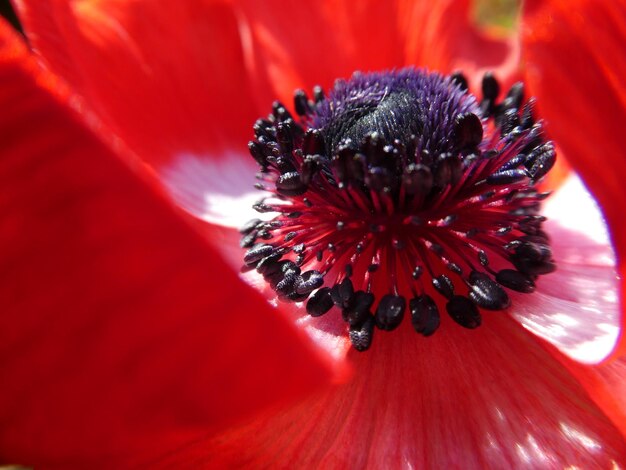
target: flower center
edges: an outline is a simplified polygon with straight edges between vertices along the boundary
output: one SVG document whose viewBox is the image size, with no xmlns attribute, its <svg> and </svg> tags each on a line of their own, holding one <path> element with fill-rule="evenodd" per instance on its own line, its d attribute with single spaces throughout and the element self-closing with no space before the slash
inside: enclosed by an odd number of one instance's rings
<svg viewBox="0 0 626 470">
<path fill-rule="evenodd" d="M 255 137 L 248 149 L 260 166 L 258 188 L 271 194 L 253 207 L 258 211 L 278 214 L 270 221 L 252 220 L 241 229 L 245 267 L 258 270 L 283 301 L 306 301 L 307 313 L 319 317 L 336 305 L 347 323 L 353 347 L 361 351 L 370 347 L 375 328 L 391 331 L 399 326 L 408 307 L 414 329 L 426 337 L 433 334 L 440 324 L 440 309 L 444 309 L 457 324 L 470 329 L 481 325 L 481 310 L 504 310 L 511 304 L 506 289 L 527 293 L 534 292 L 536 277 L 554 271 L 548 237 L 541 227 L 545 219 L 537 213 L 546 193 L 539 193 L 534 186 L 552 167 L 556 158 L 553 144 L 544 140 L 541 124 L 534 122 L 531 99 L 524 104 L 523 84 L 515 83 L 499 103 L 499 84 L 490 73 L 483 76 L 481 101 L 468 92 L 466 79 L 459 73 L 447 77 L 412 68 L 397 71 L 354 75 L 349 81 L 338 80 L 327 97 L 319 87 L 315 87 L 312 100 L 301 90 L 295 92 L 296 119 L 277 101 L 267 119 L 259 119 L 254 126 Z"/>
</svg>

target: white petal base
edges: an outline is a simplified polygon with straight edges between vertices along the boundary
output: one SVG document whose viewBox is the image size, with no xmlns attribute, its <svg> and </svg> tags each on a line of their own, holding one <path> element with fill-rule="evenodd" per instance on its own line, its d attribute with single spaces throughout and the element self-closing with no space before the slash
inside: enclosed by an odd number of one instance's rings
<svg viewBox="0 0 626 470">
<path fill-rule="evenodd" d="M 256 165 L 249 163 L 250 158 L 244 155 L 236 154 L 219 160 L 182 153 L 171 166 L 162 170 L 161 177 L 175 202 L 182 208 L 195 217 L 210 224 L 207 228 L 207 234 L 214 241 L 221 243 L 223 257 L 231 264 L 234 270 L 239 271 L 242 265 L 243 250 L 239 246 L 239 235 L 236 230 L 253 218 L 270 219 L 276 214 L 260 214 L 252 209 L 253 204 L 263 197 L 264 193 L 253 188 L 256 181 L 254 177 L 257 171 Z M 250 285 L 264 294 L 271 304 L 282 310 L 307 332 L 313 341 L 328 352 L 336 359 L 343 359 L 350 348 L 346 325 L 338 315 L 314 318 L 307 315 L 301 304 L 279 302 L 275 294 L 259 274 L 253 270 L 240 275 Z"/>
<path fill-rule="evenodd" d="M 172 165 L 161 170 L 161 178 L 177 204 L 196 217 L 210 223 L 229 228 L 238 228 L 251 219 L 260 217 L 251 206 L 264 195 L 259 191 L 254 190 L 256 167 L 246 155 L 234 154 L 217 159 L 189 154 L 180 154 Z"/>
<path fill-rule="evenodd" d="M 608 356 L 614 347 L 619 333 L 619 320 L 618 277 L 615 266 L 615 257 L 604 220 L 596 203 L 577 176 L 570 176 L 564 185 L 546 202 L 543 212 L 549 219 L 544 226 L 551 237 L 554 256 L 557 263 L 557 271 L 538 280 L 537 290 L 533 295 L 511 293 L 512 305 L 510 312 L 524 327 L 553 344 L 564 353 L 575 360 L 586 363 L 598 363 Z M 253 203 L 262 198 L 264 194 L 253 189 L 255 167 L 245 155 L 237 154 L 216 160 L 184 153 L 173 165 L 162 172 L 163 181 L 177 203 L 194 216 L 211 224 L 206 230 L 215 240 L 217 227 L 221 227 L 219 234 L 224 256 L 237 271 L 241 266 L 242 251 L 238 246 L 238 235 L 234 229 L 259 216 L 252 208 Z M 310 334 L 311 338 L 337 357 L 344 357 L 349 347 L 345 325 L 338 316 L 309 317 L 299 305 L 279 303 L 260 276 L 253 271 L 241 275 L 248 283 L 266 294 L 273 304 L 288 312 Z M 270 219 L 273 214 L 260 214 Z"/>
<path fill-rule="evenodd" d="M 595 201 L 579 178 L 573 174 L 554 195 L 547 200 L 542 212 L 548 219 L 544 227 L 550 236 L 558 271 L 540 278 L 537 283 L 537 291 L 533 294 L 512 294 L 511 313 L 524 327 L 553 344 L 563 352 L 575 360 L 586 363 L 599 363 L 610 354 L 617 340 L 620 320 L 618 291 L 619 283 L 615 258 L 607 228 L 601 212 Z"/>
</svg>

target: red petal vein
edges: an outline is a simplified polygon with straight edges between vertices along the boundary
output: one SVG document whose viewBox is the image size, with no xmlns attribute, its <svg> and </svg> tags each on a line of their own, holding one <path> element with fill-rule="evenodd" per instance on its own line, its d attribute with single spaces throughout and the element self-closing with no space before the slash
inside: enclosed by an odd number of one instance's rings
<svg viewBox="0 0 626 470">
<path fill-rule="evenodd" d="M 136 175 L 89 132 L 63 102 L 69 99 L 48 75 L 41 72 L 6 24 L 0 26 L 0 126 L 2 130 L 0 172 L 0 268 L 2 275 L 0 288 L 0 453 L 4 459 L 36 465 L 120 468 L 111 463 L 124 452 L 151 458 L 271 403 L 292 399 L 329 379 L 329 365 L 295 327 L 239 279 L 214 248 L 209 247 L 145 175 Z"/>
</svg>

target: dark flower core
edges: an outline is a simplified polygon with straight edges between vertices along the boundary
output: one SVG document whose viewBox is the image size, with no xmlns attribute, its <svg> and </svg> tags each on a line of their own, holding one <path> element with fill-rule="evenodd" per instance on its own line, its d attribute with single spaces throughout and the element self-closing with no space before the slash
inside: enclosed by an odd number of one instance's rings
<svg viewBox="0 0 626 470">
<path fill-rule="evenodd" d="M 466 79 L 459 73 L 447 77 L 414 68 L 382 73 L 356 74 L 348 81 L 338 80 L 327 97 L 319 87 L 314 88 L 312 101 L 301 89 L 295 93 L 296 119 L 278 102 L 267 119 L 259 119 L 254 126 L 255 137 L 248 149 L 260 166 L 258 188 L 272 194 L 255 205 L 256 211 L 278 213 L 271 221 L 252 220 L 241 229 L 245 266 L 261 273 L 282 300 L 305 301 L 307 313 L 320 317 L 336 305 L 349 327 L 349 337 L 357 351 L 369 348 L 375 328 L 391 331 L 400 325 L 408 306 L 414 329 L 426 337 L 433 334 L 440 324 L 440 309 L 444 308 L 455 322 L 469 329 L 481 325 L 480 310 L 504 310 L 511 304 L 505 288 L 524 293 L 534 292 L 537 277 L 555 270 L 547 234 L 541 229 L 545 218 L 538 214 L 540 203 L 548 194 L 538 192 L 534 186 L 555 163 L 554 145 L 544 140 L 541 124 L 533 121 L 532 100 L 524 103 L 523 84 L 515 83 L 500 102 L 498 81 L 490 74 L 483 76 L 481 101 L 468 92 Z"/>
</svg>

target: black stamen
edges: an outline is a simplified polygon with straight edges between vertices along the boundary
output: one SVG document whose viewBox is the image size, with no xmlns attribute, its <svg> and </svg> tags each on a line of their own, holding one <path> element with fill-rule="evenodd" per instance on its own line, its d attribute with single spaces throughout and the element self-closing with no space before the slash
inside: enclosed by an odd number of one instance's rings
<svg viewBox="0 0 626 470">
<path fill-rule="evenodd" d="M 327 287 L 320 289 L 311 296 L 308 301 L 306 305 L 306 309 L 308 314 L 314 317 L 320 316 L 326 313 L 331 309 L 333 305 L 333 301 L 330 293 L 331 289 Z"/>
<path fill-rule="evenodd" d="M 254 264 L 264 258 L 271 255 L 274 251 L 274 247 L 270 245 L 266 244 L 258 244 L 247 251 L 244 257 L 244 263 L 249 265 Z"/>
<path fill-rule="evenodd" d="M 462 326 L 469 329 L 473 329 L 481 325 L 481 317 L 477 308 L 468 298 L 458 295 L 454 295 L 446 305 L 446 310 L 453 320 Z"/>
<path fill-rule="evenodd" d="M 455 120 L 453 135 L 456 141 L 459 150 L 470 150 L 476 148 L 481 143 L 483 135 L 483 127 L 480 119 L 476 114 L 470 113 L 464 113 L 457 116 Z"/>
<path fill-rule="evenodd" d="M 373 294 L 362 291 L 356 291 L 348 306 L 342 310 L 342 315 L 344 320 L 349 323 L 350 326 L 356 326 L 361 325 L 370 315 L 371 317 L 370 309 L 373 304 L 375 299 Z"/>
<path fill-rule="evenodd" d="M 490 310 L 501 310 L 507 308 L 510 303 L 509 297 L 503 289 L 485 273 L 474 271 L 470 274 L 469 282 L 470 288 L 469 298 L 481 307 Z"/>
<path fill-rule="evenodd" d="M 358 351 L 364 351 L 370 348 L 374 332 L 374 318 L 370 315 L 361 325 L 355 326 L 351 326 L 349 330 L 349 337 L 354 348 Z"/>
<path fill-rule="evenodd" d="M 272 221 L 252 220 L 241 229 L 240 245 L 245 248 L 243 272 L 256 268 L 281 301 L 306 302 L 306 312 L 316 318 L 335 306 L 340 310 L 354 348 L 362 352 L 371 346 L 375 326 L 388 332 L 400 326 L 409 300 L 412 327 L 423 336 L 431 336 L 448 317 L 441 318 L 437 302 L 444 302 L 450 319 L 468 329 L 481 325 L 481 310 L 505 310 L 511 302 L 506 290 L 533 293 L 538 277 L 555 270 L 549 239 L 543 229 L 544 218 L 538 213 L 547 193 L 539 193 L 534 187 L 556 163 L 555 145 L 545 140 L 542 124 L 533 117 L 533 99 L 525 101 L 523 84 L 515 83 L 499 102 L 500 86 L 493 74 L 483 76 L 480 102 L 469 92 L 467 78 L 459 72 L 447 77 L 419 70 L 409 69 L 387 73 L 356 74 L 349 80 L 339 80 L 327 96 L 320 87 L 314 87 L 311 100 L 304 90 L 295 91 L 293 106 L 297 120 L 281 102 L 274 102 L 270 116 L 253 123 L 254 139 L 248 146 L 252 157 L 259 165 L 256 188 L 270 194 L 252 206 L 258 213 L 277 213 Z"/>
<path fill-rule="evenodd" d="M 462 72 L 458 71 L 453 73 L 450 77 L 453 83 L 459 86 L 459 88 L 463 91 L 469 90 L 468 89 L 468 83 L 466 78 Z"/>
<path fill-rule="evenodd" d="M 510 269 L 503 269 L 497 273 L 495 278 L 497 282 L 503 286 L 516 291 L 524 293 L 532 293 L 535 289 L 535 285 L 531 277 L 523 273 Z"/>
<path fill-rule="evenodd" d="M 382 297 L 378 305 L 375 316 L 376 324 L 377 327 L 384 330 L 391 331 L 399 326 L 403 318 L 406 305 L 405 297 L 389 294 Z"/>
<path fill-rule="evenodd" d="M 409 305 L 412 318 L 412 325 L 417 332 L 425 336 L 430 336 L 436 331 L 440 324 L 440 317 L 438 308 L 433 299 L 427 295 L 421 295 L 410 300 Z"/>
<path fill-rule="evenodd" d="M 497 80 L 492 73 L 489 72 L 484 75 L 482 83 L 482 91 L 484 99 L 495 103 L 496 100 L 500 92 L 500 88 L 499 84 Z"/>
<path fill-rule="evenodd" d="M 309 294 L 314 290 L 322 286 L 324 281 L 323 276 L 320 272 L 313 270 L 312 271 L 308 271 L 302 274 L 300 278 L 296 280 L 295 289 L 298 294 Z"/>
<path fill-rule="evenodd" d="M 349 278 L 345 278 L 341 283 L 335 284 L 331 290 L 331 297 L 334 304 L 338 307 L 342 309 L 348 308 L 352 299 L 354 292 L 353 285 Z"/>
<path fill-rule="evenodd" d="M 454 285 L 451 280 L 448 276 L 442 274 L 434 278 L 433 278 L 432 282 L 433 286 L 440 294 L 449 299 L 453 297 L 454 293 Z"/>
</svg>

